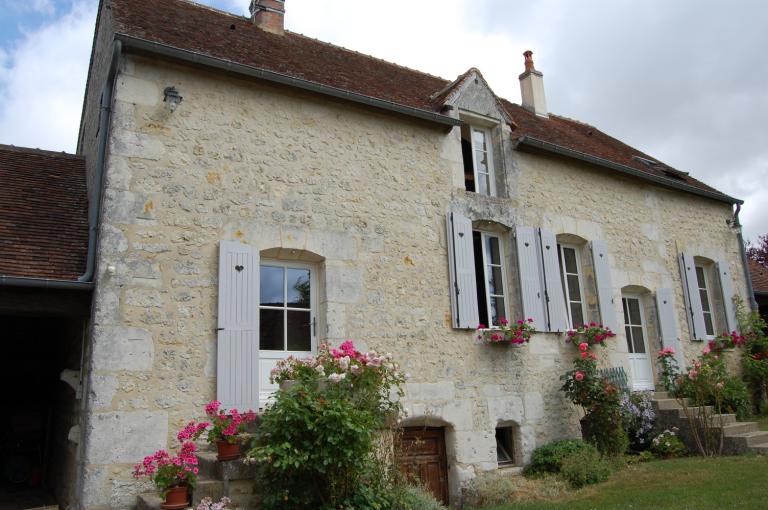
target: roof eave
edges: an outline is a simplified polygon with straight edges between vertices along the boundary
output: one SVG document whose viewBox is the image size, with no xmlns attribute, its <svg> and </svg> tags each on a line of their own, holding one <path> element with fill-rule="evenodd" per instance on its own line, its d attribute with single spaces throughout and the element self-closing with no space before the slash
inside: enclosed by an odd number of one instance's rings
<svg viewBox="0 0 768 510">
<path fill-rule="evenodd" d="M 441 114 L 388 101 L 330 86 L 251 66 L 246 65 L 200 53 L 182 49 L 172 46 L 119 33 L 115 33 L 115 39 L 121 41 L 125 49 L 132 49 L 151 53 L 183 61 L 189 63 L 205 66 L 300 89 L 321 94 L 412 117 L 445 126 L 453 127 L 461 124 L 461 120 Z"/>
<path fill-rule="evenodd" d="M 607 168 L 670 188 L 683 191 L 730 204 L 744 204 L 743 200 L 737 199 L 722 193 L 706 190 L 667 178 L 646 173 L 628 166 L 617 163 L 558 145 L 525 135 L 517 139 L 517 146 L 522 145 L 540 149 L 549 152 Z"/>
</svg>

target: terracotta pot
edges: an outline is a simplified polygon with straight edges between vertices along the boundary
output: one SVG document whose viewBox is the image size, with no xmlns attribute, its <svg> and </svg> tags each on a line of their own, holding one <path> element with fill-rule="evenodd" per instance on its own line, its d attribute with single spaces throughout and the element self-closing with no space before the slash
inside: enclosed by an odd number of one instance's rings
<svg viewBox="0 0 768 510">
<path fill-rule="evenodd" d="M 234 443 L 230 443 L 226 441 L 221 440 L 216 442 L 217 450 L 217 459 L 220 461 L 225 461 L 232 460 L 236 459 L 240 457 L 240 452 L 241 444 L 238 442 Z"/>
<path fill-rule="evenodd" d="M 167 489 L 165 500 L 160 506 L 162 509 L 167 510 L 183 509 L 189 507 L 188 486 L 178 486 Z"/>
</svg>

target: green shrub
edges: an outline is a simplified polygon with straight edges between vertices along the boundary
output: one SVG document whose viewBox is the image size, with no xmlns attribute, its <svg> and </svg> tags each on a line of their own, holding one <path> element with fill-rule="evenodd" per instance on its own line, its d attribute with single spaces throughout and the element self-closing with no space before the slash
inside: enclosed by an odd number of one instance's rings
<svg viewBox="0 0 768 510">
<path fill-rule="evenodd" d="M 524 474 L 529 475 L 534 475 L 546 473 L 556 474 L 560 473 L 562 467 L 562 463 L 565 458 L 584 451 L 590 451 L 596 453 L 595 447 L 581 440 L 575 439 L 565 439 L 563 440 L 557 440 L 536 448 L 532 454 L 530 463 L 524 470 Z"/>
<path fill-rule="evenodd" d="M 579 452 L 565 457 L 562 462 L 561 471 L 561 475 L 572 487 L 577 488 L 605 481 L 611 473 L 611 469 L 609 464 L 597 451 L 591 450 L 584 450 Z"/>
<path fill-rule="evenodd" d="M 422 487 L 411 486 L 399 488 L 395 497 L 396 504 L 392 510 L 445 510 L 446 507 L 436 500 L 431 493 Z"/>
<path fill-rule="evenodd" d="M 725 381 L 722 393 L 722 408 L 723 412 L 732 413 L 736 414 L 737 420 L 746 420 L 751 414 L 751 403 L 749 391 L 746 385 L 741 379 L 734 377 L 728 377 Z"/>
<path fill-rule="evenodd" d="M 595 446 L 598 451 L 606 455 L 615 456 L 623 455 L 628 449 L 630 444 L 629 438 L 623 424 L 620 408 L 612 404 L 607 406 L 597 409 L 586 415 L 581 421 L 582 432 L 584 439 Z"/>
</svg>

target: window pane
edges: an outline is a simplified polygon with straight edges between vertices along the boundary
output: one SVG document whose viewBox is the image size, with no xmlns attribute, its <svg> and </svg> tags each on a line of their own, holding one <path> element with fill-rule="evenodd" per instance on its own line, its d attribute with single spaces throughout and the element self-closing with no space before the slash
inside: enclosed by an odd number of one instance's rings
<svg viewBox="0 0 768 510">
<path fill-rule="evenodd" d="M 502 317 L 506 317 L 504 298 L 502 297 L 490 297 L 491 311 L 491 315 L 492 323 L 495 327 L 499 325 L 498 320 Z"/>
<path fill-rule="evenodd" d="M 473 130 L 473 139 L 474 147 L 476 151 L 486 151 L 486 141 L 485 132 L 478 130 Z"/>
<path fill-rule="evenodd" d="M 710 336 L 714 335 L 714 327 L 711 313 L 704 313 L 704 318 L 706 334 Z"/>
<path fill-rule="evenodd" d="M 706 282 L 703 267 L 697 266 L 696 265 L 695 271 L 696 269 L 696 273 L 698 285 L 699 288 L 706 288 Z"/>
<path fill-rule="evenodd" d="M 491 321 L 489 319 L 486 297 L 486 279 L 484 275 L 483 252 L 483 246 L 481 233 L 477 231 L 473 231 L 473 243 L 475 266 L 475 271 L 477 291 L 477 299 L 480 324 L 490 325 Z"/>
<path fill-rule="evenodd" d="M 503 282 L 502 275 L 502 271 L 500 267 L 489 266 L 487 269 L 489 282 L 488 283 L 489 293 L 492 294 L 504 294 Z"/>
<path fill-rule="evenodd" d="M 570 304 L 572 323 L 572 327 L 576 328 L 584 323 L 583 312 L 582 308 L 581 303 L 572 303 Z"/>
<path fill-rule="evenodd" d="M 311 351 L 311 312 L 295 311 L 288 310 L 287 315 L 287 336 L 287 350 L 292 351 Z"/>
<path fill-rule="evenodd" d="M 499 251 L 499 240 L 497 237 L 487 236 L 485 237 L 486 245 L 486 251 L 487 263 L 494 264 L 501 264 L 501 259 Z"/>
<path fill-rule="evenodd" d="M 485 195 L 490 195 L 490 191 L 489 176 L 486 174 L 478 173 L 478 193 Z"/>
<path fill-rule="evenodd" d="M 287 302 L 289 307 L 306 308 L 310 308 L 310 271 L 307 269 L 288 268 L 287 273 Z"/>
<path fill-rule="evenodd" d="M 627 301 L 629 312 L 630 320 L 630 324 L 635 325 L 641 325 L 642 323 L 639 301 L 638 299 L 628 299 Z"/>
<path fill-rule="evenodd" d="M 711 312 L 710 305 L 708 298 L 708 293 L 705 289 L 701 289 L 699 290 L 700 294 L 700 297 L 703 311 L 707 312 Z"/>
<path fill-rule="evenodd" d="M 627 341 L 628 348 L 628 352 L 631 353 L 633 352 L 633 347 L 631 334 L 631 330 L 629 326 L 625 326 L 625 333 Z"/>
<path fill-rule="evenodd" d="M 577 275 L 569 275 L 567 276 L 569 295 L 569 299 L 573 301 L 581 301 L 581 294 L 579 284 L 579 279 Z"/>
<path fill-rule="evenodd" d="M 270 306 L 284 306 L 284 269 L 281 267 L 262 265 L 260 269 L 260 301 L 261 305 Z"/>
<path fill-rule="evenodd" d="M 577 266 L 576 256 L 576 252 L 574 249 L 565 247 L 563 249 L 563 253 L 565 261 L 565 266 L 566 272 L 574 274 L 578 273 Z"/>
<path fill-rule="evenodd" d="M 622 299 L 623 309 L 624 321 L 625 325 L 630 323 L 629 322 L 629 317 L 627 307 L 627 300 L 628 299 L 624 298 Z"/>
<path fill-rule="evenodd" d="M 265 350 L 284 350 L 284 329 L 283 325 L 284 315 L 284 310 L 268 310 L 262 309 L 260 312 L 260 349 Z"/>
<path fill-rule="evenodd" d="M 632 326 L 632 333 L 634 345 L 634 352 L 639 354 L 646 353 L 643 333 L 642 327 L 638 326 Z"/>
</svg>

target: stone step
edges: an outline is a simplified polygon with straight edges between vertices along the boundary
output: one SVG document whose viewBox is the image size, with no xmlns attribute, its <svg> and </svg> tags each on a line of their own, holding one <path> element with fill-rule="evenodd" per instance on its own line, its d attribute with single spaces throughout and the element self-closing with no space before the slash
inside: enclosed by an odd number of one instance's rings
<svg viewBox="0 0 768 510">
<path fill-rule="evenodd" d="M 751 447 L 755 447 L 763 444 L 768 443 L 768 431 L 764 431 L 758 430 L 741 434 L 735 437 L 743 438 L 746 442 L 747 446 Z"/>
<path fill-rule="evenodd" d="M 216 451 L 206 450 L 202 450 L 197 453 L 200 472 L 200 478 L 214 480 L 242 480 L 244 479 L 253 480 L 256 474 L 256 470 L 254 465 L 245 464 L 242 458 L 229 461 L 217 461 Z"/>
<path fill-rule="evenodd" d="M 195 508 L 204 497 L 209 497 L 215 502 L 219 501 L 226 494 L 232 501 L 231 507 L 245 510 L 258 508 L 259 499 L 254 491 L 254 484 L 253 480 L 233 480 L 227 483 L 223 481 L 213 480 L 198 480 L 197 485 L 193 491 L 192 500 L 192 507 Z"/>
<path fill-rule="evenodd" d="M 658 410 L 667 410 L 682 409 L 682 407 L 676 399 L 665 398 L 663 399 L 657 399 L 654 401 L 656 406 Z"/>
<path fill-rule="evenodd" d="M 759 425 L 755 422 L 738 422 L 725 425 L 722 427 L 723 435 L 727 437 L 739 436 L 747 433 L 759 431 Z"/>
<path fill-rule="evenodd" d="M 160 506 L 163 501 L 159 494 L 155 493 L 148 493 L 146 494 L 141 494 L 137 496 L 137 510 L 159 510 Z"/>
<path fill-rule="evenodd" d="M 732 424 L 737 422 L 735 414 L 712 414 L 711 417 L 715 426 L 719 426 L 720 424 L 727 425 Z M 678 417 L 682 420 L 686 420 L 685 423 L 687 426 L 687 418 L 684 411 L 681 408 L 678 413 Z"/>
<path fill-rule="evenodd" d="M 672 398 L 667 391 L 654 391 L 652 397 L 655 400 L 664 400 Z"/>
<path fill-rule="evenodd" d="M 767 454 L 768 456 L 768 442 L 764 443 L 763 443 L 752 446 L 752 449 L 757 453 L 763 454 Z"/>
</svg>

